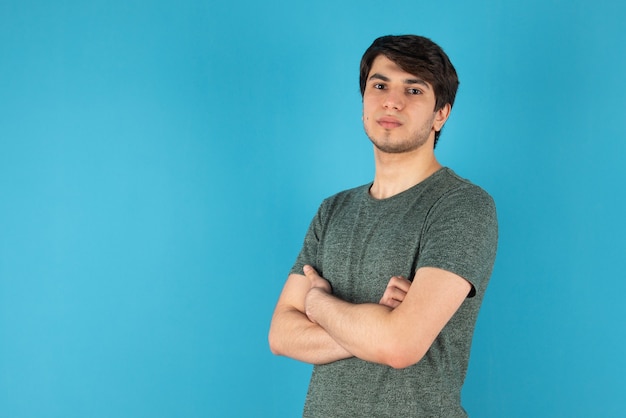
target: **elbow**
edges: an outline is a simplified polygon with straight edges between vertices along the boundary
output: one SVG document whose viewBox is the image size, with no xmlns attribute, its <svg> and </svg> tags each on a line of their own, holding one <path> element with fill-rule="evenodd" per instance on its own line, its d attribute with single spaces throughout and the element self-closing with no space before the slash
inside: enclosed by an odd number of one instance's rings
<svg viewBox="0 0 626 418">
<path fill-rule="evenodd" d="M 281 343 L 281 339 L 279 338 L 278 334 L 275 329 L 271 327 L 268 336 L 268 342 L 271 353 L 275 355 L 284 355 L 283 347 Z"/>
<path fill-rule="evenodd" d="M 403 369 L 414 365 L 421 361 L 428 350 L 428 347 L 424 347 L 421 345 L 409 345 L 405 342 L 401 342 L 397 344 L 391 344 L 383 351 L 381 361 L 384 364 L 395 369 Z"/>
<path fill-rule="evenodd" d="M 271 329 L 268 335 L 268 341 L 270 350 L 272 354 L 276 355 L 280 355 L 281 351 L 277 340 L 275 334 Z"/>
<path fill-rule="evenodd" d="M 389 360 L 386 364 L 391 367 L 395 369 L 403 369 L 412 366 L 416 364 L 420 361 L 422 357 L 411 357 L 398 356 L 389 359 Z"/>
<path fill-rule="evenodd" d="M 406 355 L 396 355 L 388 358 L 385 364 L 395 369 L 403 369 L 414 365 L 418 363 L 424 356 Z"/>
<path fill-rule="evenodd" d="M 270 335 L 268 338 L 269 347 L 272 354 L 277 355 L 279 355 L 279 351 L 277 346 L 274 340 L 272 339 L 271 334 Z"/>
</svg>

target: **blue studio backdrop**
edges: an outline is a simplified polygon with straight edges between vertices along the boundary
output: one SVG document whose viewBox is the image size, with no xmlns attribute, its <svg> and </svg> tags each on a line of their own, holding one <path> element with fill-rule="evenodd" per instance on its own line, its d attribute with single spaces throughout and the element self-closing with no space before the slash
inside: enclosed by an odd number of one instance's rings
<svg viewBox="0 0 626 418">
<path fill-rule="evenodd" d="M 500 224 L 499 254 L 476 330 L 463 401 L 471 417 L 621 417 L 626 409 L 626 365 L 624 245 L 626 98 L 626 5 L 615 0 L 434 2 L 236 1 L 3 0 L 0 4 L 0 416 L 11 418 L 44 417 L 299 417 L 311 367 L 271 354 L 266 341 L 272 310 L 314 211 L 324 197 L 373 179 L 372 147 L 362 131 L 358 73 L 359 57 L 376 36 L 414 32 L 431 38 L 446 50 L 459 72 L 462 86 L 436 152 L 441 162 L 488 190 L 497 202 Z"/>
</svg>

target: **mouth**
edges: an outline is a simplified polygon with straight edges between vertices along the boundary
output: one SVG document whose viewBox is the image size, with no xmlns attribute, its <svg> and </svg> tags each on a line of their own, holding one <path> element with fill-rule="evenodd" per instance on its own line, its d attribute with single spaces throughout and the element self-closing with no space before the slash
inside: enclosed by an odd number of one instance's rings
<svg viewBox="0 0 626 418">
<path fill-rule="evenodd" d="M 399 120 L 394 117 L 390 116 L 383 116 L 376 121 L 380 126 L 386 129 L 391 129 L 396 128 L 402 125 L 402 124 Z"/>
</svg>

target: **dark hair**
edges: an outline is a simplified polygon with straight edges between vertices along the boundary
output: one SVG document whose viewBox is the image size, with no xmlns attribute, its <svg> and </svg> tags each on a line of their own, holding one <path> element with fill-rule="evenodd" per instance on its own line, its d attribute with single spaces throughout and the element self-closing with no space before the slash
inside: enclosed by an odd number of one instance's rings
<svg viewBox="0 0 626 418">
<path fill-rule="evenodd" d="M 363 97 L 368 76 L 373 62 L 377 56 L 383 55 L 395 63 L 406 72 L 420 77 L 433 86 L 436 101 L 434 111 L 439 110 L 449 103 L 452 108 L 459 83 L 456 71 L 445 52 L 436 44 L 428 38 L 414 35 L 405 35 L 395 36 L 389 35 L 377 38 L 365 52 L 360 62 L 360 90 Z M 435 133 L 435 145 L 436 145 L 441 131 Z"/>
</svg>

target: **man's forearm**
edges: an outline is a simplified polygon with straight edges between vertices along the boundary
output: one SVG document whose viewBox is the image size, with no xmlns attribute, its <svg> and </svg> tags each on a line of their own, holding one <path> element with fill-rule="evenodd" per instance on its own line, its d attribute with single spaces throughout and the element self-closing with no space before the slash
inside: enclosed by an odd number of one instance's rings
<svg viewBox="0 0 626 418">
<path fill-rule="evenodd" d="M 364 360 L 385 364 L 393 364 L 390 354 L 394 341 L 393 326 L 391 316 L 392 308 L 378 304 L 352 304 L 344 301 L 320 289 L 312 289 L 307 298 L 306 313 L 310 319 L 321 327 L 342 347 L 356 356 Z"/>
<path fill-rule="evenodd" d="M 282 355 L 311 364 L 325 364 L 354 356 L 346 350 L 333 339 L 322 327 L 310 321 L 305 314 L 292 308 L 278 311 L 273 318 L 269 337 L 271 350 L 274 354 Z"/>
<path fill-rule="evenodd" d="M 404 297 L 400 291 L 401 302 L 394 308 L 385 305 L 369 303 L 361 304 L 351 304 L 335 297 L 322 288 L 312 288 L 306 293 L 304 310 L 310 320 L 318 324 L 339 344 L 357 357 L 365 360 L 388 365 L 395 368 L 402 368 L 417 363 L 426 353 L 441 331 L 462 304 L 471 290 L 471 283 L 454 273 L 437 268 L 423 267 L 417 271 Z M 317 272 L 307 268 L 306 274 L 314 279 Z"/>
</svg>

